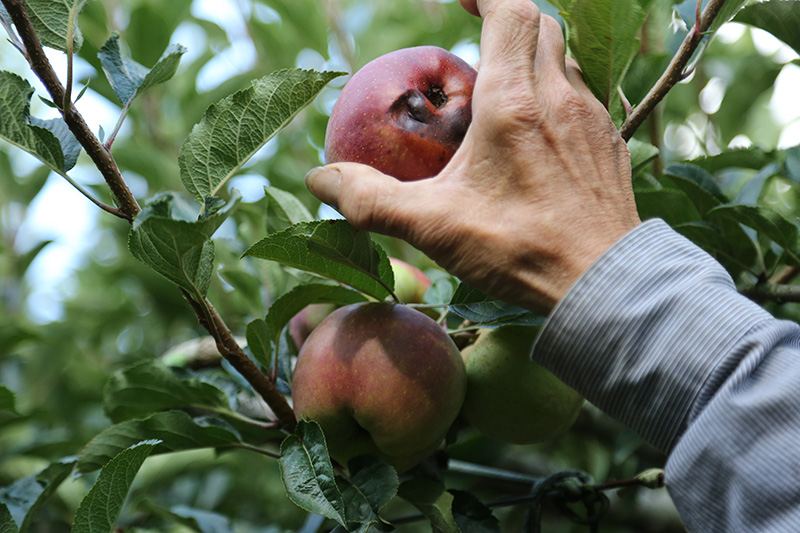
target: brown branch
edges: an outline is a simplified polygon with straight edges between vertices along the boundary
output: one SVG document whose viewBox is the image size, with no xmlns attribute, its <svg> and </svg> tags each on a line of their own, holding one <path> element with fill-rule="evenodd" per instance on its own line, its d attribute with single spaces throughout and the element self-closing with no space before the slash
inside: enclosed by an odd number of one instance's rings
<svg viewBox="0 0 800 533">
<path fill-rule="evenodd" d="M 135 198 L 120 174 L 119 169 L 110 153 L 93 133 L 75 106 L 70 105 L 68 109 L 61 109 L 63 118 L 71 131 L 100 171 L 109 187 L 119 209 L 112 213 L 130 222 L 141 210 Z M 65 90 L 50 64 L 25 8 L 25 0 L 1 0 L 12 20 L 25 49 L 27 59 L 33 71 L 42 82 L 50 95 L 52 101 L 63 107 Z"/>
<path fill-rule="evenodd" d="M 253 388 L 266 402 L 273 411 L 282 429 L 292 432 L 296 426 L 296 422 L 293 410 L 274 382 L 269 379 L 244 352 L 234 338 L 230 330 L 211 303 L 206 299 L 200 304 L 182 289 L 184 296 L 194 310 L 199 322 L 215 340 L 217 348 L 222 356 L 244 377 Z"/>
<path fill-rule="evenodd" d="M 665 71 L 641 102 L 633 110 L 620 129 L 620 134 L 625 141 L 629 140 L 668 92 L 684 77 L 684 71 L 692 56 L 726 0 L 710 0 L 695 25 L 686 37 Z"/>
</svg>

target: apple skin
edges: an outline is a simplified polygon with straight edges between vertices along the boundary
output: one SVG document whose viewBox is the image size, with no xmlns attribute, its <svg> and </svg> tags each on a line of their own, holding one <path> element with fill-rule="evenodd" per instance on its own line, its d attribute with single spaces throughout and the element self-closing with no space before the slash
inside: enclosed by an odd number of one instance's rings
<svg viewBox="0 0 800 533">
<path fill-rule="evenodd" d="M 466 391 L 466 372 L 460 353 L 450 338 L 438 324 L 423 314 L 406 306 L 385 302 L 368 302 L 344 306 L 331 313 L 309 336 L 299 354 L 292 381 L 292 395 L 295 414 L 298 420 L 304 417 L 318 422 L 324 430 L 330 455 L 344 466 L 354 456 L 369 454 L 381 456 L 401 472 L 411 468 L 436 450 L 459 413 Z"/>
<path fill-rule="evenodd" d="M 431 279 L 423 272 L 419 269 L 408 263 L 399 259 L 390 257 L 389 259 L 393 270 L 395 283 L 394 291 L 399 300 L 404 303 L 424 303 L 424 295 L 432 283 Z"/>
<path fill-rule="evenodd" d="M 300 349 L 310 334 L 322 321 L 327 316 L 337 307 L 333 304 L 319 303 L 308 305 L 290 319 L 288 326 L 290 335 L 294 342 L 296 347 Z"/>
<path fill-rule="evenodd" d="M 467 371 L 468 389 L 461 414 L 468 423 L 489 437 L 515 444 L 529 444 L 549 440 L 567 431 L 574 423 L 584 402 L 584 398 L 546 369 L 529 358 L 538 329 L 519 326 L 507 326 L 495 329 L 482 330 L 476 342 L 462 350 Z"/>
<path fill-rule="evenodd" d="M 472 118 L 471 99 L 477 73 L 469 64 L 446 50 L 432 46 L 421 46 L 394 51 L 374 59 L 355 73 L 345 86 L 333 108 L 326 131 L 325 154 L 327 164 L 344 161 L 367 164 L 402 181 L 411 181 L 434 176 L 441 171 L 461 144 Z"/>
</svg>

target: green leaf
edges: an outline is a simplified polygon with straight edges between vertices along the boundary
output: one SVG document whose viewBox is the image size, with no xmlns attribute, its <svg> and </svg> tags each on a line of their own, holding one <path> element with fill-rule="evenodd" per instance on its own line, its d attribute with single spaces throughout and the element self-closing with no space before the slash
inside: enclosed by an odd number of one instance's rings
<svg viewBox="0 0 800 533">
<path fill-rule="evenodd" d="M 207 109 L 200 123 L 195 126 L 181 147 L 179 158 L 181 178 L 185 186 L 198 201 L 207 195 L 216 195 L 219 190 L 263 145 L 291 121 L 298 112 L 311 102 L 329 81 L 344 74 L 340 72 L 320 72 L 297 69 L 289 69 L 278 71 L 254 81 L 250 87 L 227 97 Z"/>
<path fill-rule="evenodd" d="M 658 157 L 660 152 L 658 148 L 650 144 L 631 138 L 627 143 L 630 152 L 632 172 L 634 176 L 644 167 Z"/>
<path fill-rule="evenodd" d="M 783 248 L 792 258 L 796 264 L 800 266 L 800 231 L 796 223 L 789 221 L 782 214 L 765 207 L 736 204 L 717 207 L 712 213 L 724 214 L 737 220 L 742 224 L 756 230 Z"/>
<path fill-rule="evenodd" d="M 215 417 L 201 417 L 193 418 L 183 411 L 166 411 L 153 414 L 142 419 L 126 421 L 108 428 L 93 438 L 84 448 L 79 455 L 77 471 L 83 473 L 90 472 L 98 469 L 123 450 L 144 439 L 157 439 L 162 442 L 153 450 L 156 454 L 205 448 L 227 447 L 242 444 L 242 437 L 238 430 L 223 419 Z M 284 434 L 278 430 L 260 430 L 263 435 L 263 442 L 280 438 Z"/>
<path fill-rule="evenodd" d="M 88 0 L 26 0 L 25 7 L 38 36 L 43 45 L 66 53 L 70 24 L 72 24 L 73 51 L 76 52 L 82 47 L 83 37 L 77 22 L 78 15 L 86 4 Z"/>
<path fill-rule="evenodd" d="M 18 528 L 11 515 L 8 509 L 4 504 L 0 503 L 0 533 L 18 533 Z"/>
<path fill-rule="evenodd" d="M 454 499 L 453 495 L 446 491 L 441 483 L 432 479 L 424 478 L 415 478 L 400 484 L 399 496 L 415 506 L 430 522 L 434 533 L 461 533 L 453 515 L 452 507 Z"/>
<path fill-rule="evenodd" d="M 137 443 L 118 454 L 102 468 L 96 482 L 81 502 L 76 512 L 72 528 L 72 533 L 93 533 L 106 532 L 110 533 L 114 531 L 117 518 L 121 510 L 136 474 L 145 460 L 160 441 L 154 440 L 150 440 Z"/>
<path fill-rule="evenodd" d="M 274 187 L 265 187 L 267 202 L 266 229 L 268 234 L 274 233 L 282 230 L 292 225 L 302 222 L 312 222 L 314 218 L 302 202 L 295 195 Z"/>
<path fill-rule="evenodd" d="M 234 191 L 229 202 L 223 208 L 215 210 L 211 215 L 203 216 L 198 220 L 192 221 L 188 215 L 186 206 L 172 193 L 163 193 L 150 202 L 136 218 L 129 234 L 129 249 L 134 256 L 174 283 L 193 294 L 206 295 L 214 267 L 214 246 L 210 238 L 223 222 L 236 208 L 241 198 L 238 192 Z"/>
<path fill-rule="evenodd" d="M 55 136 L 61 146 L 64 162 L 64 171 L 68 171 L 74 167 L 82 148 L 80 144 L 65 122 L 62 118 L 56 118 L 45 120 L 34 117 L 30 117 L 30 126 L 47 130 Z"/>
<path fill-rule="evenodd" d="M 394 468 L 385 461 L 375 456 L 361 456 L 351 459 L 348 464 L 349 481 L 339 478 L 338 484 L 341 488 L 346 504 L 348 522 L 358 524 L 363 526 L 373 524 L 380 526 L 386 524 L 379 516 L 381 509 L 393 499 L 397 494 L 399 486 L 399 478 Z"/>
<path fill-rule="evenodd" d="M 22 149 L 36 157 L 53 170 L 61 174 L 67 170 L 61 144 L 56 136 L 49 130 L 43 127 L 31 125 L 30 108 L 30 98 L 33 93 L 33 89 L 25 80 L 10 72 L 0 71 L 0 136 L 12 144 Z"/>
<path fill-rule="evenodd" d="M 170 508 L 169 512 L 183 523 L 194 530 L 203 533 L 231 533 L 233 530 L 231 520 L 227 517 L 220 514 L 205 510 L 192 508 L 184 505 L 177 505 Z"/>
<path fill-rule="evenodd" d="M 344 220 L 332 220 L 300 223 L 266 237 L 251 246 L 243 255 L 255 257 L 278 262 L 291 267 L 315 273 L 343 283 L 378 299 L 384 299 L 390 294 L 385 285 L 393 288 L 393 275 L 390 264 L 385 252 L 371 241 L 368 232 L 356 229 Z"/>
<path fill-rule="evenodd" d="M 18 415 L 15 404 L 15 396 L 13 392 L 9 389 L 4 386 L 0 385 L 0 411 L 8 411 L 14 415 Z"/>
<path fill-rule="evenodd" d="M 477 533 L 500 533 L 499 521 L 492 513 L 491 509 L 482 503 L 472 494 L 468 492 L 457 490 L 451 490 L 449 491 L 454 497 L 452 508 L 455 520 L 462 532 Z"/>
<path fill-rule="evenodd" d="M 672 226 L 684 223 L 701 220 L 701 216 L 697 209 L 688 196 L 679 190 L 665 188 L 657 190 L 638 190 L 635 195 L 637 207 L 640 217 L 644 220 L 654 218 L 660 218 Z"/>
<path fill-rule="evenodd" d="M 494 327 L 504 325 L 523 325 L 536 326 L 544 324 L 546 317 L 537 315 L 524 308 L 493 299 L 467 284 L 461 283 L 456 289 L 450 302 L 451 311 L 466 319 L 486 327 Z"/>
<path fill-rule="evenodd" d="M 128 106 L 133 99 L 144 90 L 154 85 L 165 82 L 172 78 L 177 70 L 182 55 L 186 52 L 186 48 L 178 44 L 172 44 L 164 52 L 152 69 L 148 69 L 131 58 L 122 54 L 119 44 L 119 34 L 113 34 L 99 50 L 98 55 L 105 73 L 115 93 L 123 105 Z"/>
<path fill-rule="evenodd" d="M 148 360 L 139 362 L 112 375 L 103 390 L 103 403 L 106 414 L 113 422 L 117 422 L 147 415 L 156 411 L 178 408 L 200 408 L 214 410 L 226 410 L 230 408 L 229 401 L 225 393 L 213 385 L 196 378 L 180 378 L 162 362 L 157 360 Z"/>
<path fill-rule="evenodd" d="M 294 434 L 287 437 L 281 444 L 281 457 L 279 462 L 282 479 L 289 499 L 299 507 L 309 512 L 319 514 L 335 521 L 347 529 L 346 510 L 344 499 L 336 483 L 333 469 L 322 430 L 316 422 L 300 420 Z"/>
<path fill-rule="evenodd" d="M 751 3 L 738 12 L 732 21 L 751 25 L 766 31 L 793 48 L 795 52 L 800 53 L 800 34 L 797 30 L 800 25 L 800 2 L 781 0 L 768 0 L 764 2 Z"/>
<path fill-rule="evenodd" d="M 750 146 L 752 147 L 727 150 L 712 156 L 702 156 L 687 163 L 701 167 L 707 171 L 713 173 L 723 169 L 732 168 L 760 169 L 769 163 L 774 161 L 774 152 L 766 152 L 761 148 L 757 146 Z"/>
<path fill-rule="evenodd" d="M 681 189 L 692 201 L 701 215 L 705 217 L 710 210 L 728 201 L 724 194 L 714 180 L 711 174 L 699 167 L 688 164 L 674 164 L 667 167 L 664 172 L 664 176 L 669 176 L 673 183 Z"/>
<path fill-rule="evenodd" d="M 6 487 L 0 489 L 0 504 L 4 504 L 15 528 L 18 526 L 20 532 L 26 532 L 30 530 L 39 508 L 55 491 L 71 472 L 76 462 L 76 457 L 67 457 L 55 461 L 38 473 L 23 478 Z M 2 513 L 0 513 L 0 523 L 2 523 Z M 4 531 L 1 526 L 0 531 Z"/>
<path fill-rule="evenodd" d="M 275 301 L 270 307 L 265 320 L 258 319 L 248 324 L 247 335 L 248 344 L 255 359 L 264 365 L 269 367 L 274 348 L 277 344 L 281 332 L 291 319 L 306 306 L 313 303 L 328 302 L 343 305 L 367 301 L 366 297 L 357 291 L 338 285 L 330 285 L 319 283 L 298 285 Z"/>
<path fill-rule="evenodd" d="M 619 97 L 617 90 L 631 62 L 639 49 L 639 40 L 637 34 L 644 23 L 646 12 L 639 3 L 629 0 L 576 0 L 564 15 L 568 30 L 568 42 L 570 50 L 581 68 L 586 83 L 598 99 L 609 109 Z"/>
</svg>

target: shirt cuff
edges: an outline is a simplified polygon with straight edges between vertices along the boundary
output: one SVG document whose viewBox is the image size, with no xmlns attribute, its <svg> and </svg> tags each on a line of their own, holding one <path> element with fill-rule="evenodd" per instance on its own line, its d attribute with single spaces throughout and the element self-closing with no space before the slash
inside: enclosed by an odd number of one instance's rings
<svg viewBox="0 0 800 533">
<path fill-rule="evenodd" d="M 636 228 L 610 249 L 581 277 L 551 314 L 534 347 L 533 358 L 581 393 L 592 403 L 630 427 L 657 448 L 668 453 L 683 432 L 706 383 L 722 360 L 747 333 L 771 316 L 758 305 L 739 295 L 729 275 L 712 257 L 659 220 L 649 220 Z"/>
</svg>

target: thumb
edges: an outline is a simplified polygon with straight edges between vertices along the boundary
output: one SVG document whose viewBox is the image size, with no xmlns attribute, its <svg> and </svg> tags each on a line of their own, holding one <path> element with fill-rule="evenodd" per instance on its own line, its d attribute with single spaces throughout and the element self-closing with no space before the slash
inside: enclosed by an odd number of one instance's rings
<svg viewBox="0 0 800 533">
<path fill-rule="evenodd" d="M 313 168 L 306 174 L 305 181 L 307 187 L 314 196 L 338 210 L 347 220 L 357 228 L 402 238 L 406 237 L 411 229 L 409 225 L 415 222 L 415 213 L 421 205 L 413 199 L 421 197 L 419 189 L 423 182 L 402 182 L 367 165 L 356 163 L 336 163 L 326 166 Z"/>
</svg>

